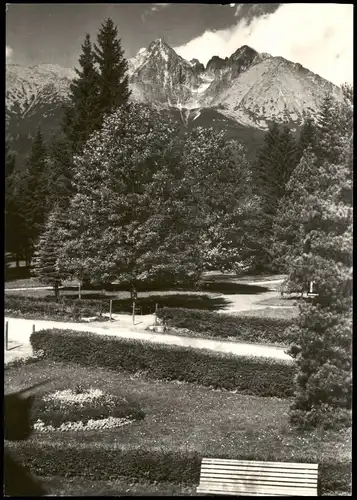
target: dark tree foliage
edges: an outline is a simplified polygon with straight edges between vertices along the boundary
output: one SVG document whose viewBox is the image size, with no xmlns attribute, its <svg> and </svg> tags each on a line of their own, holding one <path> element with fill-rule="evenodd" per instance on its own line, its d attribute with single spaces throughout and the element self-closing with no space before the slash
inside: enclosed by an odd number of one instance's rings
<svg viewBox="0 0 357 500">
<path fill-rule="evenodd" d="M 94 48 L 94 54 L 95 60 L 98 66 L 99 90 L 99 109 L 101 120 L 107 114 L 111 113 L 114 109 L 127 104 L 130 96 L 128 76 L 127 74 L 128 64 L 124 56 L 120 38 L 118 38 L 118 31 L 112 19 L 109 18 L 103 22 L 97 37 L 97 43 Z"/>
<path fill-rule="evenodd" d="M 91 133 L 99 127 L 101 123 L 101 117 L 98 107 L 98 99 L 99 93 L 98 80 L 99 76 L 95 67 L 95 62 L 89 33 L 88 33 L 82 46 L 82 52 L 79 58 L 79 69 L 76 68 L 77 77 L 70 85 L 69 104 L 65 107 L 65 111 L 63 123 L 63 130 L 67 138 L 70 142 L 72 146 L 72 150 L 76 152 L 80 150 L 88 139 Z"/>
</svg>

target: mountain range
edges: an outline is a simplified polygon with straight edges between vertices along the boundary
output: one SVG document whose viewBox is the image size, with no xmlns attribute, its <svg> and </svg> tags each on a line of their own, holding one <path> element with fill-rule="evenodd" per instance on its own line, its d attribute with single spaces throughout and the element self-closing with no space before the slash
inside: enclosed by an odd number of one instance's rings
<svg viewBox="0 0 357 500">
<path fill-rule="evenodd" d="M 306 114 L 315 115 L 319 105 L 326 94 L 330 93 L 338 99 L 342 98 L 341 89 L 335 85 L 296 63 L 264 53 L 260 53 L 245 45 L 237 49 L 231 56 L 224 59 L 214 55 L 205 66 L 196 59 L 188 61 L 177 54 L 162 38 L 154 41 L 146 48 L 140 50 L 136 56 L 128 60 L 128 72 L 132 100 L 152 105 L 179 120 L 184 129 L 200 125 L 211 126 L 225 131 L 245 143 L 251 155 L 261 145 L 265 132 L 273 121 L 287 124 L 296 132 Z M 54 65 L 44 64 L 28 67 L 12 64 L 6 64 L 6 128 L 15 148 L 21 155 L 27 152 L 36 127 L 40 124 L 45 137 L 55 134 L 61 125 L 62 105 L 66 102 L 71 81 L 75 76 L 74 70 Z"/>
</svg>

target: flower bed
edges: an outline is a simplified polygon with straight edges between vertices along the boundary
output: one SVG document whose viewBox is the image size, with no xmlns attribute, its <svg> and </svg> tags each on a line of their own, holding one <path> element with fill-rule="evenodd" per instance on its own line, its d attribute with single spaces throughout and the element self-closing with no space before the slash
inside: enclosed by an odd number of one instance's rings
<svg viewBox="0 0 357 500">
<path fill-rule="evenodd" d="M 89 388 L 76 390 L 68 389 L 47 394 L 35 401 L 32 414 L 32 423 L 35 430 L 42 432 L 57 431 L 70 431 L 102 429 L 108 429 L 129 424 L 133 421 L 144 418 L 144 413 L 135 405 L 129 403 L 126 399 L 104 393 L 98 389 Z"/>
</svg>

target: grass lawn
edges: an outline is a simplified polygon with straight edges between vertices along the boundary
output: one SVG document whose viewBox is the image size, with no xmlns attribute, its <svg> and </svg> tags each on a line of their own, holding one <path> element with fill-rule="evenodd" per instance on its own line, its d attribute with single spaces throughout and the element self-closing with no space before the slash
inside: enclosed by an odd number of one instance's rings
<svg viewBox="0 0 357 500">
<path fill-rule="evenodd" d="M 81 477 L 70 478 L 54 477 L 44 478 L 37 478 L 45 487 L 49 495 L 54 496 L 112 496 L 123 495 L 138 496 L 142 495 L 163 496 L 196 496 L 196 487 L 192 486 L 178 485 L 170 483 L 161 483 L 153 484 L 141 481 L 137 482 L 126 478 L 110 481 L 97 481 L 85 479 Z"/>
<path fill-rule="evenodd" d="M 296 308 L 301 301 L 301 300 L 305 300 L 299 297 L 295 296 L 289 297 L 281 297 L 279 293 L 279 296 L 275 297 L 266 298 L 258 302 L 257 305 L 275 306 L 284 307 L 288 306 L 290 307 L 295 306 Z"/>
<path fill-rule="evenodd" d="M 325 431 L 321 434 L 317 431 L 302 434 L 291 428 L 288 421 L 289 400 L 285 399 L 254 397 L 202 387 L 186 383 L 149 380 L 142 374 L 115 373 L 97 368 L 88 369 L 75 365 L 69 365 L 42 360 L 36 363 L 6 370 L 5 375 L 5 394 L 48 379 L 52 381 L 38 391 L 46 392 L 57 389 L 73 388 L 79 382 L 128 399 L 137 402 L 146 415 L 145 419 L 125 427 L 109 430 L 87 432 L 85 440 L 81 434 L 55 432 L 46 434 L 34 433 L 28 442 L 51 444 L 60 448 L 68 446 L 98 446 L 111 449 L 116 446 L 128 450 L 140 448 L 155 450 L 175 451 L 179 450 L 194 451 L 213 457 L 223 453 L 229 457 L 256 456 L 262 460 L 301 461 L 302 457 L 319 463 L 322 459 L 349 460 L 351 455 L 351 434 L 349 430 L 336 432 Z"/>
<path fill-rule="evenodd" d="M 290 319 L 297 317 L 299 313 L 298 308 L 276 308 L 272 309 L 268 307 L 260 309 L 243 311 L 236 314 L 242 316 L 250 316 L 264 318 Z M 229 313 L 234 315 L 234 312 Z"/>
</svg>

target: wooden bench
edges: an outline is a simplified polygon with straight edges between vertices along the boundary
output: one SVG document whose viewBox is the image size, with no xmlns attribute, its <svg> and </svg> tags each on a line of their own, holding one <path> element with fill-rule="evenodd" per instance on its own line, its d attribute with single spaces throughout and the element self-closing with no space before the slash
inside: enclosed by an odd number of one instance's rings
<svg viewBox="0 0 357 500">
<path fill-rule="evenodd" d="M 203 458 L 201 465 L 200 483 L 197 489 L 197 493 L 217 495 L 231 495 L 264 496 L 317 496 L 318 464 L 271 462 L 263 462 L 221 459 Z"/>
</svg>

